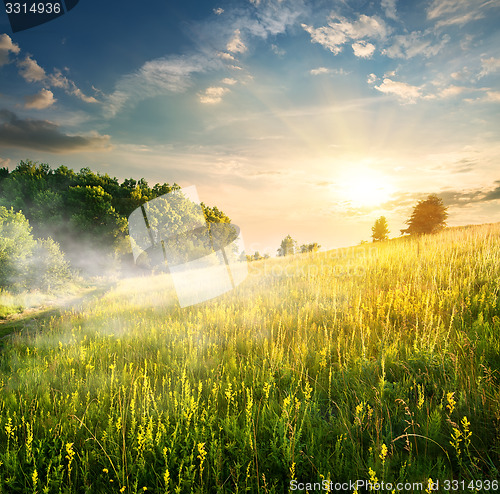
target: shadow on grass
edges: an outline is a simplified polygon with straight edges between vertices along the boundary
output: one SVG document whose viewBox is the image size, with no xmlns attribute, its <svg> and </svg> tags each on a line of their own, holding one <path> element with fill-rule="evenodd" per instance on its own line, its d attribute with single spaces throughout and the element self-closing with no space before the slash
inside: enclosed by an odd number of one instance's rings
<svg viewBox="0 0 500 494">
<path fill-rule="evenodd" d="M 53 305 L 43 306 L 35 308 L 30 308 L 16 314 L 12 314 L 4 319 L 0 319 L 0 348 L 3 348 L 8 338 L 16 334 L 28 334 L 38 330 L 43 327 L 43 323 L 49 319 L 58 317 L 68 310 L 78 310 L 85 305 L 94 299 L 103 295 L 113 286 L 112 282 L 107 284 L 89 288 L 77 295 L 54 300 Z"/>
</svg>

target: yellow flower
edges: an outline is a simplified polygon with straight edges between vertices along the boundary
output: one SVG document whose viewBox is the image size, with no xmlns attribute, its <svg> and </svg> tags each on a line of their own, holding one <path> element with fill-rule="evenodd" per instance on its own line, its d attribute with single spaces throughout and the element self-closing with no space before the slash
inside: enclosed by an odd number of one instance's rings
<svg viewBox="0 0 500 494">
<path fill-rule="evenodd" d="M 447 403 L 446 408 L 448 408 L 450 414 L 453 413 L 453 412 L 455 408 L 456 402 L 454 398 L 454 392 L 448 392 L 447 395 L 447 399 L 448 405 Z"/>
<path fill-rule="evenodd" d="M 381 448 L 381 452 L 379 456 L 383 463 L 385 463 L 385 458 L 386 460 L 388 450 L 387 446 L 383 443 Z"/>
</svg>

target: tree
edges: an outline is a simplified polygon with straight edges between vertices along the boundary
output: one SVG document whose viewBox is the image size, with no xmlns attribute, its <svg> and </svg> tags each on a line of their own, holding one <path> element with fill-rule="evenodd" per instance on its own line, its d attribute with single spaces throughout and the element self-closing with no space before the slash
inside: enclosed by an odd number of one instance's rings
<svg viewBox="0 0 500 494">
<path fill-rule="evenodd" d="M 389 232 L 386 217 L 382 216 L 376 220 L 374 225 L 372 228 L 372 236 L 373 242 L 384 241 L 388 239 L 388 234 Z"/>
<path fill-rule="evenodd" d="M 28 259 L 31 255 L 35 243 L 31 233 L 31 228 L 28 221 L 22 213 L 0 206 L 0 288 L 5 288 L 15 285 L 19 285 L 26 271 Z"/>
<path fill-rule="evenodd" d="M 60 249 L 58 244 L 51 239 L 33 239 L 32 229 L 28 221 L 22 213 L 0 207 L 0 288 L 5 288 L 16 291 L 26 289 L 36 289 L 49 290 L 61 287 L 70 280 L 72 276 L 69 265 Z"/>
<path fill-rule="evenodd" d="M 300 252 L 303 253 L 316 252 L 320 249 L 321 245 L 320 245 L 316 242 L 308 244 L 303 244 L 300 248 Z"/>
<path fill-rule="evenodd" d="M 405 229 L 400 230 L 402 234 L 418 235 L 435 233 L 445 228 L 446 224 L 446 219 L 448 216 L 447 209 L 444 205 L 442 199 L 433 193 L 425 200 L 419 201 L 413 210 L 411 217 L 406 222 L 409 226 Z"/>
<path fill-rule="evenodd" d="M 278 256 L 283 256 L 292 255 L 294 254 L 296 250 L 297 242 L 289 235 L 287 235 L 282 241 L 280 247 L 277 252 L 278 252 Z"/>
</svg>

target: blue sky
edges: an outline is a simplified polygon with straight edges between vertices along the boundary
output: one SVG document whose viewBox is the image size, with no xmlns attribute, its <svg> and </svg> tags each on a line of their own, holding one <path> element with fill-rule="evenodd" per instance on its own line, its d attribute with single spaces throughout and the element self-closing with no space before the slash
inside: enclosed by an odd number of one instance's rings
<svg viewBox="0 0 500 494">
<path fill-rule="evenodd" d="M 120 178 L 146 178 L 150 183 L 165 182 L 197 186 L 201 200 L 224 210 L 241 228 L 248 250 L 275 252 L 281 239 L 289 233 L 301 243 L 317 241 L 325 247 L 352 245 L 369 238 L 374 220 L 384 214 L 395 237 L 418 200 L 437 192 L 449 207 L 449 225 L 500 221 L 499 123 L 500 93 L 500 0 L 356 1 L 249 0 L 212 2 L 151 0 L 145 9 L 142 2 L 82 0 L 72 11 L 49 23 L 13 35 L 6 14 L 0 15 L 0 166 L 14 167 L 25 158 L 78 169 L 85 167 Z"/>
</svg>

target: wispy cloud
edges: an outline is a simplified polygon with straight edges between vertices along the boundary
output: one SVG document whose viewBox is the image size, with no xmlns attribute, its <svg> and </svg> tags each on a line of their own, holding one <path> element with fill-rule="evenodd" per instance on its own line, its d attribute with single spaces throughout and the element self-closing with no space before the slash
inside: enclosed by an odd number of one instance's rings
<svg viewBox="0 0 500 494">
<path fill-rule="evenodd" d="M 101 151 L 111 149 L 109 136 L 95 133 L 88 136 L 74 135 L 68 135 L 62 132 L 59 127 L 55 124 L 46 120 L 20 119 L 13 113 L 7 110 L 0 110 L 0 144 L 9 147 L 18 147 L 24 149 L 32 149 L 56 153 L 80 152 L 85 151 Z"/>
<path fill-rule="evenodd" d="M 69 80 L 66 76 L 63 75 L 61 71 L 56 69 L 53 74 L 48 77 L 48 81 L 50 82 L 51 86 L 64 89 L 67 94 L 70 94 L 75 96 L 79 99 L 87 103 L 96 103 L 99 101 L 94 97 L 85 95 L 76 85 L 73 81 Z"/>
<path fill-rule="evenodd" d="M 213 12 L 217 15 L 222 15 L 220 14 L 224 13 L 224 9 L 219 7 L 220 8 L 213 9 Z"/>
<path fill-rule="evenodd" d="M 322 45 L 336 55 L 342 51 L 343 45 L 352 40 L 360 40 L 365 38 L 372 39 L 372 38 L 385 39 L 388 33 L 388 29 L 383 20 L 375 16 L 371 17 L 363 14 L 356 20 L 351 22 L 345 18 L 332 13 L 326 26 L 315 28 L 306 24 L 302 24 L 302 28 L 311 35 L 311 42 Z"/>
<path fill-rule="evenodd" d="M 499 7 L 499 3 L 491 0 L 480 1 L 482 0 L 471 1 L 469 0 L 433 0 L 427 10 L 427 19 L 436 21 L 436 27 L 456 25 L 463 25 L 469 22 L 483 18 L 486 14 L 486 10 L 490 8 Z"/>
<path fill-rule="evenodd" d="M 2 34 L 0 37 L 0 67 L 10 62 L 9 53 L 19 54 L 20 48 L 18 44 L 13 43 L 11 38 L 6 34 Z"/>
<path fill-rule="evenodd" d="M 381 7 L 385 12 L 386 17 L 391 19 L 396 20 L 398 19 L 397 15 L 396 6 L 396 0 L 382 0 L 381 3 Z"/>
<path fill-rule="evenodd" d="M 199 54 L 188 56 L 176 56 L 148 61 L 134 73 L 126 75 L 119 80 L 112 94 L 108 96 L 105 106 L 105 112 L 108 117 L 113 117 L 128 104 L 134 104 L 145 99 L 164 94 L 185 92 L 192 84 L 192 76 L 197 73 L 201 73 L 215 67 L 220 67 L 221 62 L 213 58 L 209 58 Z"/>
<path fill-rule="evenodd" d="M 435 40 L 432 33 L 429 31 L 423 33 L 420 31 L 414 31 L 409 34 L 401 35 L 397 35 L 392 38 L 392 45 L 382 51 L 383 54 L 391 58 L 397 58 L 410 59 L 419 55 L 428 58 L 436 55 L 451 38 L 447 35 L 443 35 L 440 40 Z"/>
<path fill-rule="evenodd" d="M 25 96 L 25 108 L 30 109 L 44 109 L 49 107 L 53 105 L 57 101 L 54 97 L 52 91 L 46 89 L 42 89 L 39 93 L 35 94 L 36 95 Z"/>
<path fill-rule="evenodd" d="M 500 58 L 491 57 L 491 58 L 481 60 L 482 69 L 478 77 L 481 78 L 486 76 L 499 70 L 500 70 Z"/>
<path fill-rule="evenodd" d="M 283 57 L 285 54 L 286 56 L 286 51 L 275 44 L 271 44 L 271 50 L 278 56 Z"/>
</svg>

